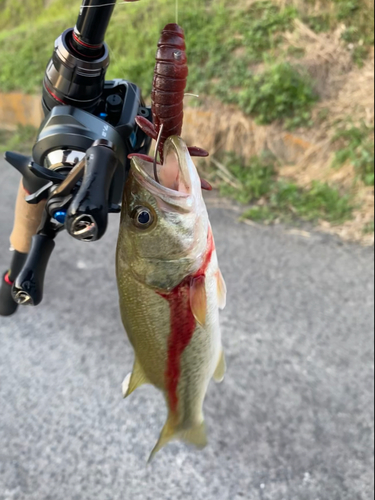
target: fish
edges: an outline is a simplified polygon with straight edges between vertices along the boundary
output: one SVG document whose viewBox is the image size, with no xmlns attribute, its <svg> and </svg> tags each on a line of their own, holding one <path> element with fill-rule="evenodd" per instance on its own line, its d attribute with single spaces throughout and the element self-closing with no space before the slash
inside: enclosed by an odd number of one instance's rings
<svg viewBox="0 0 375 500">
<path fill-rule="evenodd" d="M 158 182 L 154 179 L 152 162 L 133 156 L 131 169 L 125 186 L 116 258 L 116 271 L 122 321 L 135 354 L 134 368 L 123 382 L 123 396 L 127 399 L 137 388 L 150 383 L 163 393 L 168 410 L 167 421 L 151 454 L 150 461 L 165 446 L 172 441 L 179 440 L 202 449 L 208 444 L 203 405 L 210 381 L 222 382 L 226 371 L 226 365 L 221 336 L 219 312 L 226 304 L 227 288 L 219 266 L 213 233 L 202 192 L 200 178 L 187 146 L 180 137 L 172 136 L 166 140 L 164 147 L 164 164 L 158 166 Z"/>
</svg>

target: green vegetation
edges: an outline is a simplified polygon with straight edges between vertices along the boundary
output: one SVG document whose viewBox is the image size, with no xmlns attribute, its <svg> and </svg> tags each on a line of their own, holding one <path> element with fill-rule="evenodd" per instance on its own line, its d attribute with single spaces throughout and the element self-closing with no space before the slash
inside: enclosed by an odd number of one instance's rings
<svg viewBox="0 0 375 500">
<path fill-rule="evenodd" d="M 365 62 L 368 58 L 369 54 L 369 48 L 366 46 L 360 45 L 358 45 L 354 47 L 352 55 L 353 59 L 353 60 L 357 65 L 359 67 L 363 67 L 365 63 Z"/>
<path fill-rule="evenodd" d="M 13 132 L 8 131 L 0 129 L 0 153 L 5 151 L 6 149 L 7 151 L 6 145 L 11 138 L 13 134 Z"/>
<path fill-rule="evenodd" d="M 363 232 L 365 235 L 369 234 L 373 234 L 375 230 L 375 223 L 373 219 L 372 221 L 368 222 L 365 226 Z"/>
<path fill-rule="evenodd" d="M 310 124 L 310 108 L 316 100 L 311 83 L 301 70 L 285 63 L 278 64 L 273 62 L 282 39 L 282 33 L 292 29 L 297 12 L 295 8 L 289 7 L 281 9 L 269 1 L 260 1 L 247 6 L 238 1 L 221 0 L 216 2 L 196 0 L 180 0 L 180 18 L 185 28 L 190 64 L 189 86 L 191 91 L 214 95 L 226 102 L 233 102 L 258 119 L 259 123 L 270 123 L 275 120 L 286 119 L 288 127 Z M 0 32 L 0 41 L 2 48 L 0 55 L 0 89 L 7 91 L 20 88 L 30 93 L 40 88 L 46 64 L 50 58 L 55 37 L 65 28 L 74 24 L 77 14 L 77 2 L 67 1 L 63 10 L 61 0 L 57 0 L 43 11 L 40 0 L 35 0 L 28 6 L 31 23 L 21 24 L 10 31 Z M 108 32 L 107 41 L 111 49 L 112 61 L 108 77 L 126 77 L 140 85 L 146 95 L 150 93 L 151 88 L 156 46 L 162 27 L 173 19 L 170 0 L 144 0 L 138 4 L 127 4 L 117 8 Z M 25 12 L 21 16 L 21 2 L 0 1 L 7 6 L 4 11 L 19 15 L 20 20 L 25 20 Z M 254 71 L 254 65 L 264 62 L 266 55 L 269 61 L 262 72 Z"/>
<path fill-rule="evenodd" d="M 11 0 L 7 1 L 1 0 L 7 6 L 4 13 L 11 12 L 11 19 L 10 26 L 19 23 L 13 30 L 8 27 L 0 32 L 0 42 L 1 46 L 0 57 L 0 90 L 4 91 L 19 90 L 29 93 L 40 92 L 46 66 L 52 54 L 55 40 L 60 33 L 68 27 L 74 25 L 77 17 L 77 6 L 75 1 L 73 8 L 65 7 L 65 3 L 61 0 L 56 1 L 47 10 L 40 10 L 38 6 L 42 2 L 32 1 L 23 9 L 20 2 Z M 3 23 L 3 16 L 0 22 Z"/>
<path fill-rule="evenodd" d="M 328 32 L 331 28 L 331 24 L 330 15 L 326 13 L 322 14 L 314 15 L 309 15 L 303 18 L 303 20 L 311 29 L 317 33 Z"/>
<path fill-rule="evenodd" d="M 370 45 L 374 44 L 374 25 L 373 21 L 374 15 L 374 4 L 372 0 L 324 0 L 319 2 L 315 0 L 307 0 L 306 4 L 314 9 L 306 8 L 303 20 L 314 30 L 318 32 L 323 32 L 333 30 L 340 24 L 344 23 L 349 34 L 344 33 L 343 38 L 350 37 L 352 42 L 358 41 L 362 39 L 365 44 Z M 319 4 L 319 13 L 315 13 L 315 7 Z"/>
<path fill-rule="evenodd" d="M 356 64 L 361 67 L 368 56 L 370 46 L 374 45 L 374 4 L 373 0 L 326 0 L 319 3 L 320 10 L 319 14 L 311 14 L 308 9 L 303 19 L 315 32 L 327 32 L 334 29 L 340 24 L 344 24 L 346 28 L 342 35 L 342 39 L 349 44 L 353 44 L 353 59 Z M 314 0 L 309 0 L 308 3 L 314 6 L 318 3 Z"/>
<path fill-rule="evenodd" d="M 31 126 L 19 126 L 16 132 L 5 131 L 0 129 L 0 152 L 2 153 L 6 151 L 17 151 L 21 153 L 26 153 L 30 154 L 33 145 L 37 136 L 37 129 Z"/>
<path fill-rule="evenodd" d="M 248 78 L 246 87 L 235 93 L 222 94 L 222 100 L 239 104 L 245 112 L 255 117 L 258 124 L 267 124 L 284 119 L 286 128 L 290 129 L 295 127 L 311 125 L 311 108 L 318 98 L 314 92 L 309 77 L 288 63 L 272 64 L 262 73 Z M 229 77 L 228 86 L 232 81 Z"/>
<path fill-rule="evenodd" d="M 267 154 L 261 157 L 254 157 L 247 166 L 241 159 L 233 155 L 227 155 L 225 162 L 228 170 L 239 183 L 240 187 L 238 188 L 225 184 L 220 185 L 222 194 L 229 196 L 243 204 L 257 204 L 244 212 L 242 218 L 249 219 L 256 221 L 271 222 L 278 220 L 289 222 L 299 219 L 311 222 L 316 222 L 320 220 L 326 220 L 334 224 L 340 224 L 351 217 L 353 209 L 350 196 L 341 194 L 338 190 L 325 183 L 317 182 L 312 182 L 310 187 L 304 189 L 285 179 L 278 179 L 275 161 L 271 155 Z"/>
<path fill-rule="evenodd" d="M 275 190 L 270 199 L 270 205 L 275 211 L 279 210 L 286 218 L 296 215 L 304 220 L 314 222 L 321 219 L 326 220 L 334 224 L 339 224 L 350 218 L 353 209 L 348 195 L 341 195 L 339 191 L 325 183 L 314 181 L 309 189 L 302 189 L 295 184 L 282 180 L 278 182 Z"/>
<path fill-rule="evenodd" d="M 36 13 L 44 8 L 44 0 L 28 0 L 27 2 L 20 0 L 0 0 L 0 9 L 1 13 L 0 24 L 0 29 L 5 28 L 13 27 L 18 25 L 21 23 L 34 18 L 35 14 Z"/>
<path fill-rule="evenodd" d="M 248 166 L 241 158 L 232 153 L 225 154 L 224 162 L 230 172 L 241 187 L 237 188 L 227 184 L 221 184 L 221 193 L 235 199 L 243 204 L 248 204 L 269 194 L 276 180 L 277 173 L 275 166 L 275 158 L 270 153 L 265 153 L 259 157 L 253 157 Z"/>
<path fill-rule="evenodd" d="M 373 17 L 374 9 L 374 3 L 368 0 L 334 0 L 337 19 L 340 22 L 344 22 L 347 27 L 347 32 L 350 32 L 351 41 L 354 42 L 362 40 L 366 45 L 374 45 L 374 15 Z"/>
<path fill-rule="evenodd" d="M 340 145 L 340 149 L 336 152 L 333 167 L 339 167 L 349 161 L 352 163 L 356 170 L 358 175 L 365 184 L 369 186 L 374 185 L 374 149 L 373 128 L 367 127 L 365 123 L 362 123 L 361 126 L 352 126 L 338 130 L 332 140 Z"/>
<path fill-rule="evenodd" d="M 289 129 L 312 125 L 312 109 L 319 97 L 314 93 L 314 82 L 298 61 L 306 55 L 304 47 L 290 47 L 286 50 L 283 42 L 285 33 L 294 29 L 296 19 L 301 19 L 317 32 L 330 31 L 345 23 L 342 39 L 350 49 L 356 64 L 363 65 L 374 42 L 374 0 L 291 0 L 284 2 L 269 0 L 246 2 L 242 0 L 179 0 L 179 21 L 185 29 L 189 61 L 188 91 L 217 97 L 223 102 L 236 105 L 262 125 L 277 122 Z M 65 29 L 75 24 L 80 0 L 0 0 L 0 91 L 20 90 L 32 93 L 40 91 L 46 65 L 52 53 L 55 38 Z M 344 196 L 335 188 L 323 183 L 313 183 L 305 190 L 285 179 L 279 179 L 274 158 L 268 155 L 253 158 L 249 165 L 230 154 L 224 161 L 236 182 L 221 187 L 222 192 L 251 207 L 243 216 L 264 221 L 304 219 L 313 222 L 323 218 L 335 224 L 350 218 L 353 209 L 350 195 Z M 154 68 L 157 41 L 165 24 L 175 21 L 174 1 L 168 0 L 145 0 L 135 3 L 124 3 L 119 0 L 107 34 L 112 61 L 107 78 L 125 77 L 137 83 L 147 97 L 150 93 Z M 368 185 L 374 184 L 374 149 L 373 130 L 363 125 L 339 129 L 334 139 L 337 149 L 334 166 L 338 167 L 349 161 L 353 163 L 359 177 Z M 20 129 L 14 137 L 0 132 L 0 149 L 28 150 L 35 131 Z M 318 126 L 328 119 L 330 112 L 328 108 L 320 111 L 313 125 Z"/>
<path fill-rule="evenodd" d="M 319 14 L 314 10 L 309 12 L 307 6 L 316 4 L 315 0 L 307 0 L 296 7 L 288 5 L 283 8 L 269 0 L 263 0 L 248 4 L 238 0 L 179 0 L 179 18 L 185 29 L 190 66 L 189 90 L 219 97 L 224 102 L 236 104 L 262 124 L 283 120 L 287 128 L 311 125 L 311 110 L 317 98 L 313 90 L 313 83 L 301 68 L 280 61 L 283 55 L 280 46 L 285 32 L 292 30 L 294 20 L 300 15 L 317 31 L 324 31 L 344 22 L 348 28 L 342 37 L 349 43 L 353 43 L 353 58 L 361 65 L 368 54 L 368 45 L 373 43 L 373 30 L 369 0 L 337 0 L 320 2 Z M 44 71 L 51 54 L 54 40 L 64 28 L 74 25 L 78 11 L 79 0 L 27 0 L 0 0 L 2 15 L 0 26 L 0 41 L 2 48 L 0 55 L 0 89 L 7 91 L 18 89 L 31 93 L 40 89 Z M 143 0 L 139 3 L 119 4 L 116 10 L 108 32 L 107 41 L 111 49 L 112 61 L 108 78 L 126 77 L 140 85 L 146 95 L 150 94 L 157 39 L 164 24 L 175 20 L 171 0 Z M 289 55 L 297 59 L 303 56 L 303 48 L 289 49 Z"/>
</svg>

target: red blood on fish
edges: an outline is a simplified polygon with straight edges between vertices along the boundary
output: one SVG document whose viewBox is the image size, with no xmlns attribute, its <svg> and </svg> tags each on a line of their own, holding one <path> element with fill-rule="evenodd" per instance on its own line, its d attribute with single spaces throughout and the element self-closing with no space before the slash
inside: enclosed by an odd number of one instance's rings
<svg viewBox="0 0 375 500">
<path fill-rule="evenodd" d="M 168 345 L 168 358 L 167 367 L 165 375 L 166 381 L 166 387 L 169 399 L 170 408 L 173 413 L 177 413 L 179 400 L 178 395 L 178 386 L 181 375 L 181 358 L 185 350 L 189 345 L 193 337 L 196 327 L 196 320 L 192 311 L 190 298 L 191 288 L 193 280 L 205 277 L 209 265 L 211 261 L 215 246 L 214 240 L 211 228 L 209 230 L 207 251 L 203 265 L 194 275 L 186 278 L 176 287 L 170 293 L 158 293 L 169 302 L 171 317 L 171 332 Z"/>
<path fill-rule="evenodd" d="M 190 343 L 194 333 L 196 325 L 196 321 L 190 306 L 190 282 L 185 281 L 167 294 L 160 294 L 169 302 L 171 315 L 171 333 L 168 345 L 168 361 L 165 375 L 166 379 L 166 385 L 171 411 L 177 413 L 179 399 L 177 391 L 181 373 L 181 358 L 183 353 Z"/>
</svg>

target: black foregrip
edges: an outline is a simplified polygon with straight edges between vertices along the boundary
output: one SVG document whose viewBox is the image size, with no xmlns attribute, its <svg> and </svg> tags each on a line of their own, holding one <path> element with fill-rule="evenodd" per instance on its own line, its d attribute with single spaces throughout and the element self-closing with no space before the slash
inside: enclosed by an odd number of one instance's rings
<svg viewBox="0 0 375 500">
<path fill-rule="evenodd" d="M 81 186 L 69 208 L 67 215 L 65 226 L 70 235 L 77 239 L 88 242 L 99 240 L 105 233 L 108 225 L 109 195 L 112 180 L 118 164 L 117 157 L 113 149 L 109 145 L 94 145 L 86 152 L 86 162 L 84 174 Z"/>
<path fill-rule="evenodd" d="M 18 305 L 14 300 L 12 294 L 12 289 L 13 283 L 22 269 L 25 263 L 27 258 L 27 254 L 19 253 L 21 252 L 14 251 L 11 265 L 9 271 L 4 274 L 2 281 L 0 285 L 0 316 L 10 316 L 16 312 Z"/>
<path fill-rule="evenodd" d="M 17 278 L 13 286 L 13 296 L 15 301 L 20 304 L 36 306 L 40 304 L 43 298 L 44 280 L 46 271 L 50 257 L 55 246 L 55 242 L 46 235 L 33 235 L 31 248 L 25 264 L 21 272 Z"/>
</svg>

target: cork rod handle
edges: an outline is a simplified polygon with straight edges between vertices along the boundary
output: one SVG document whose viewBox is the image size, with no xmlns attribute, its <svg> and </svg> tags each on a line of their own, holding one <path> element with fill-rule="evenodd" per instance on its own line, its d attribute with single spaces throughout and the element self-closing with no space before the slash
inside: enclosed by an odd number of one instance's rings
<svg viewBox="0 0 375 500">
<path fill-rule="evenodd" d="M 36 205 L 31 205 L 26 202 L 25 198 L 28 194 L 26 190 L 24 189 L 22 181 L 21 181 L 18 193 L 15 212 L 15 218 L 14 227 L 10 239 L 12 247 L 18 252 L 25 254 L 29 253 L 32 238 L 37 232 L 42 219 L 43 212 L 45 205 L 45 200 Z"/>
</svg>

